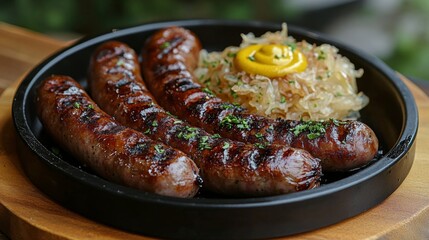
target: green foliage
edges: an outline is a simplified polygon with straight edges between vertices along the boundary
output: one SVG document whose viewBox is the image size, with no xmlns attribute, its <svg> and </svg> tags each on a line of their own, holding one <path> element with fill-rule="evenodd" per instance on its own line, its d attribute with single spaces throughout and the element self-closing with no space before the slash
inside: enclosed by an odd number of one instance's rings
<svg viewBox="0 0 429 240">
<path fill-rule="evenodd" d="M 426 23 L 429 23 L 429 1 L 425 0 L 409 0 L 403 2 L 402 11 L 406 13 L 404 19 L 401 21 L 395 21 L 397 29 L 395 36 L 394 34 L 395 49 L 391 56 L 385 59 L 386 63 L 390 65 L 394 69 L 402 73 L 402 74 L 429 80 L 428 62 L 429 56 L 429 28 Z M 408 22 L 408 24 L 399 24 L 402 22 Z"/>
<path fill-rule="evenodd" d="M 270 14 L 271 11 L 277 11 L 282 4 L 280 0 L 268 1 L 227 0 L 207 1 L 188 0 L 184 1 L 167 0 L 155 1 L 129 0 L 51 0 L 16 0 L 14 1 L 4 1 L 0 2 L 0 20 L 35 30 L 41 32 L 62 32 L 71 31 L 83 34 L 91 34 L 100 32 L 115 28 L 139 24 L 146 22 L 161 20 L 200 18 L 254 19 L 274 19 L 278 16 Z"/>
<path fill-rule="evenodd" d="M 165 20 L 203 18 L 242 19 L 277 21 L 286 21 L 300 17 L 301 10 L 295 8 L 286 1 L 278 0 L 265 1 L 259 0 L 185 0 L 181 1 L 169 0 L 120 0 L 1 0 L 0 5 L 0 21 L 7 22 L 44 33 L 60 32 L 72 32 L 85 35 L 107 31 L 113 28 L 120 28 L 140 24 L 147 22 Z M 426 24 L 420 24 L 418 31 L 410 32 L 407 26 L 401 28 L 399 19 L 405 13 L 418 17 L 421 23 L 429 23 L 429 0 L 403 0 L 401 9 L 392 20 L 392 28 L 397 29 L 394 36 L 395 49 L 391 56 L 383 60 L 401 73 L 429 80 L 429 71 L 427 71 L 427 59 L 429 59 L 429 29 Z M 374 14 L 374 12 L 361 11 L 362 18 L 367 14 Z"/>
</svg>

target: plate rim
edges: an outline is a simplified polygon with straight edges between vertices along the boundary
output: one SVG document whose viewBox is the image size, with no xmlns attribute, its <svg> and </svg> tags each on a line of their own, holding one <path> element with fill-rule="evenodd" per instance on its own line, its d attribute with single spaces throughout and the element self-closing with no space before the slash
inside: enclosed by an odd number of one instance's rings
<svg viewBox="0 0 429 240">
<path fill-rule="evenodd" d="M 110 39 L 128 35 L 137 32 L 155 30 L 166 26 L 175 25 L 188 27 L 206 25 L 227 25 L 252 27 L 273 28 L 277 26 L 281 29 L 280 22 L 207 19 L 192 19 L 188 20 L 158 21 L 120 29 L 116 29 L 99 34 L 86 36 L 73 44 L 56 52 L 35 66 L 22 80 L 13 98 L 12 109 L 13 122 L 19 137 L 31 150 L 35 154 L 51 167 L 55 168 L 64 174 L 83 184 L 99 189 L 104 185 L 110 186 L 107 188 L 103 187 L 102 191 L 107 191 L 108 193 L 135 200 L 189 208 L 209 208 L 213 209 L 224 208 L 256 208 L 295 203 L 311 199 L 327 196 L 367 181 L 392 167 L 406 155 L 409 151 L 399 151 L 399 155 L 394 152 L 404 148 L 409 150 L 414 146 L 418 128 L 418 110 L 413 96 L 408 88 L 394 71 L 378 58 L 327 36 L 325 34 L 307 30 L 303 28 L 288 24 L 288 28 L 290 32 L 331 44 L 352 54 L 370 64 L 391 81 L 392 86 L 398 91 L 403 102 L 406 114 L 399 138 L 392 148 L 387 152 L 376 162 L 367 168 L 343 179 L 310 190 L 274 196 L 225 199 L 227 198 L 197 198 L 185 199 L 158 195 L 137 190 L 108 181 L 73 166 L 52 153 L 33 133 L 28 123 L 25 104 L 28 100 L 29 93 L 33 88 L 41 74 L 62 59 L 88 46 Z"/>
</svg>

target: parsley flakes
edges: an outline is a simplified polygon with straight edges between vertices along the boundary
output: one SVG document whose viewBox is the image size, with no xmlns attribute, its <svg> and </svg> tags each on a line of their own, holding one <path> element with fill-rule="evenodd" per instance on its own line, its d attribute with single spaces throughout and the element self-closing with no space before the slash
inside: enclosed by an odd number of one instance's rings
<svg viewBox="0 0 429 240">
<path fill-rule="evenodd" d="M 165 42 L 160 45 L 160 49 L 164 49 L 169 47 L 171 44 L 170 42 Z"/>
<path fill-rule="evenodd" d="M 206 87 L 201 90 L 205 93 L 206 93 L 211 96 L 214 96 L 214 93 L 208 88 Z"/>
<path fill-rule="evenodd" d="M 199 142 L 199 150 L 203 151 L 201 150 L 211 149 L 211 147 L 208 141 L 209 140 L 209 136 L 205 136 L 201 137 L 201 138 Z"/>
<path fill-rule="evenodd" d="M 322 121 L 302 121 L 302 122 L 289 130 L 295 134 L 293 135 L 297 136 L 302 133 L 307 132 L 307 135 L 306 135 L 308 139 L 312 140 L 321 136 L 326 133 L 326 123 Z"/>
<path fill-rule="evenodd" d="M 331 119 L 331 120 L 335 126 L 344 125 L 348 123 L 346 121 L 342 121 L 337 119 Z"/>
<path fill-rule="evenodd" d="M 232 104 L 227 103 L 223 103 L 219 106 L 224 110 L 234 109 L 236 106 Z"/>
<path fill-rule="evenodd" d="M 186 140 L 188 140 L 195 137 L 197 135 L 198 131 L 198 129 L 194 127 L 185 126 L 177 135 L 177 137 Z"/>
<path fill-rule="evenodd" d="M 160 154 L 164 153 L 165 151 L 165 150 L 161 144 L 158 144 L 154 146 L 156 152 Z"/>
<path fill-rule="evenodd" d="M 217 134 L 212 135 L 212 138 L 215 139 L 221 138 L 221 136 L 220 135 L 216 133 Z"/>
<path fill-rule="evenodd" d="M 74 108 L 79 109 L 81 105 L 79 102 L 74 102 L 73 105 Z"/>
<path fill-rule="evenodd" d="M 225 127 L 228 129 L 232 129 L 233 126 L 237 127 L 240 130 L 250 130 L 250 128 L 249 124 L 250 124 L 249 120 L 239 117 L 232 115 L 227 115 L 221 120 L 220 125 Z"/>
<path fill-rule="evenodd" d="M 255 136 L 257 139 L 263 139 L 264 137 L 262 133 L 256 133 Z"/>
<path fill-rule="evenodd" d="M 154 120 L 151 125 L 154 127 L 157 127 L 158 125 L 158 124 L 157 120 Z"/>
<path fill-rule="evenodd" d="M 326 53 L 322 50 L 320 50 L 320 51 L 317 55 L 317 59 L 320 60 L 325 60 L 327 56 L 326 57 Z"/>
<path fill-rule="evenodd" d="M 265 149 L 267 145 L 266 143 L 255 143 L 254 146 L 260 149 Z"/>
</svg>

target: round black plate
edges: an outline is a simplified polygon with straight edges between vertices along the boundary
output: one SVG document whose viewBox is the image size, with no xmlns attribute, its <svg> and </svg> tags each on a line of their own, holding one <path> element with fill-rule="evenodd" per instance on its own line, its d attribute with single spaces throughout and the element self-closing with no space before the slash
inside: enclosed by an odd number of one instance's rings
<svg viewBox="0 0 429 240">
<path fill-rule="evenodd" d="M 64 206 L 89 218 L 117 228 L 150 236 L 167 238 L 230 239 L 261 238 L 283 236 L 312 230 L 335 223 L 358 214 L 378 204 L 388 197 L 402 182 L 410 170 L 414 157 L 414 144 L 418 123 L 418 114 L 412 94 L 393 71 L 377 58 L 365 54 L 319 34 L 294 27 L 289 26 L 289 34 L 300 40 L 318 44 L 327 43 L 334 45 L 359 68 L 364 69 L 365 73 L 362 79 L 358 80 L 359 89 L 369 95 L 370 103 L 361 113 L 363 121 L 374 129 L 384 149 L 383 155 L 369 166 L 316 189 L 279 196 L 252 198 L 229 198 L 218 196 L 204 196 L 192 199 L 182 199 L 160 196 L 135 190 L 109 182 L 76 165 L 65 157 L 60 157 L 52 152 L 53 143 L 43 135 L 43 129 L 35 112 L 35 89 L 44 78 L 52 74 L 60 74 L 69 75 L 84 84 L 91 53 L 102 42 L 113 39 L 125 42 L 139 52 L 145 39 L 157 29 L 173 25 L 179 25 L 190 29 L 198 35 L 207 50 L 221 50 L 226 46 L 240 44 L 240 33 L 253 32 L 256 36 L 268 31 L 277 31 L 281 29 L 281 23 L 244 22 L 211 20 L 189 20 L 183 21 L 153 23 L 114 31 L 98 36 L 86 38 L 54 55 L 40 64 L 23 80 L 16 93 L 13 103 L 13 120 L 19 136 L 19 154 L 25 172 L 34 184 L 53 199 Z"/>
</svg>

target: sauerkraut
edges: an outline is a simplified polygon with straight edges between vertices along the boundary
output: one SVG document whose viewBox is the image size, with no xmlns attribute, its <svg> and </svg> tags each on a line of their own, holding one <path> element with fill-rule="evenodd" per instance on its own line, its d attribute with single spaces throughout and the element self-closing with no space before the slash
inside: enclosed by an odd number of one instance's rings
<svg viewBox="0 0 429 240">
<path fill-rule="evenodd" d="M 363 69 L 356 70 L 354 65 L 345 57 L 340 55 L 337 48 L 331 45 L 323 44 L 319 46 L 303 41 L 298 42 L 293 37 L 288 36 L 287 25 L 283 24 L 281 32 L 268 32 L 259 37 L 255 37 L 253 33 L 242 34 L 242 43 L 238 46 L 229 46 L 221 52 L 208 52 L 204 49 L 200 53 L 199 64 L 194 73 L 202 85 L 224 100 L 241 105 L 252 112 L 274 118 L 281 118 L 299 120 L 324 120 L 332 118 L 337 119 L 357 119 L 362 108 L 368 104 L 370 99 L 357 89 L 356 79 L 363 75 Z M 288 74 L 282 77 L 270 78 L 261 75 L 251 74 L 238 70 L 234 65 L 234 58 L 239 50 L 252 44 L 282 44 L 287 45 L 302 52 L 307 59 L 307 68 L 302 72 Z"/>
</svg>

